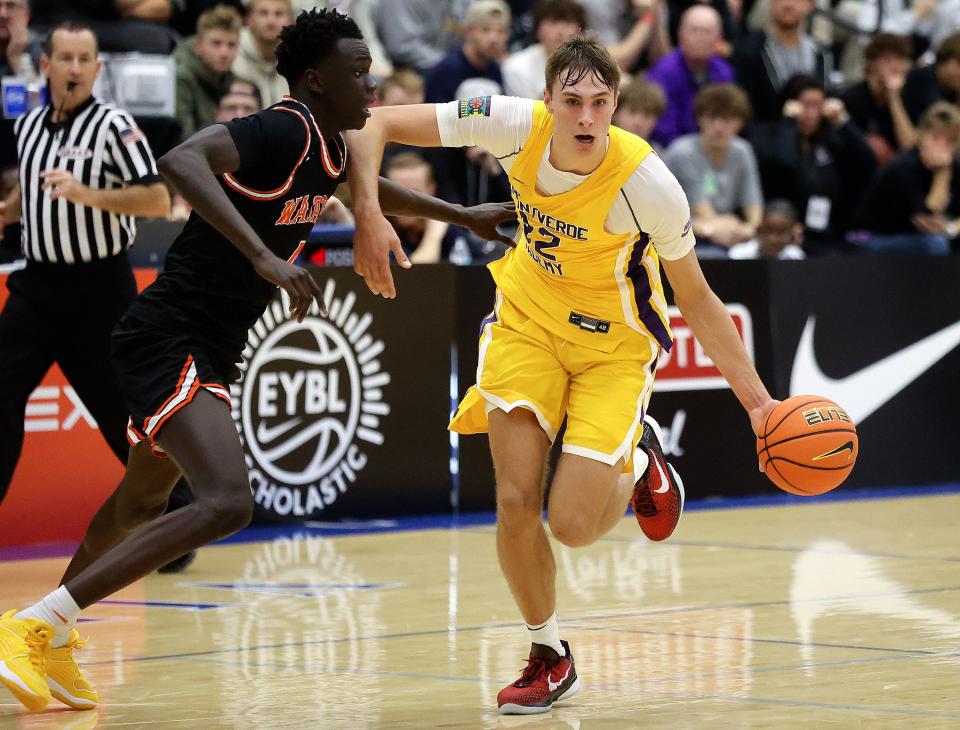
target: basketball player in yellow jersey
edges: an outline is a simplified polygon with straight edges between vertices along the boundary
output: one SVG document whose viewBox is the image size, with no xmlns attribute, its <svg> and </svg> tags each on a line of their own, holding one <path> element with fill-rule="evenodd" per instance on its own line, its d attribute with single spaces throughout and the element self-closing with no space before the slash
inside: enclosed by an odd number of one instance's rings
<svg viewBox="0 0 960 730">
<path fill-rule="evenodd" d="M 555 538 L 569 547 L 590 545 L 617 523 L 631 500 L 645 534 L 659 540 L 671 533 L 682 509 L 682 484 L 663 458 L 654 425 L 644 420 L 659 352 L 672 346 L 659 274 L 661 260 L 679 305 L 701 345 L 723 373 L 757 429 L 774 404 L 749 359 L 726 309 L 705 282 L 694 252 L 688 205 L 680 186 L 644 140 L 611 126 L 620 74 L 608 52 L 598 43 L 579 37 L 566 42 L 547 62 L 544 102 L 496 96 L 438 104 L 374 109 L 366 127 L 350 139 L 357 220 L 355 241 L 356 267 L 374 293 L 394 296 L 387 255 L 396 242 L 376 200 L 376 174 L 386 140 L 421 146 L 479 145 L 496 156 L 510 176 L 521 229 L 517 247 L 489 266 L 497 285 L 495 308 L 483 323 L 476 384 L 462 401 L 450 427 L 461 433 L 488 432 L 497 480 L 497 546 L 501 567 L 528 628 L 532 645 L 527 666 L 519 679 L 499 692 L 498 705 L 503 713 L 540 713 L 577 692 L 579 684 L 569 645 L 561 640 L 556 616 L 555 563 L 542 522 L 544 468 L 550 446 L 566 416 L 567 428 L 547 507 L 549 525 Z"/>
</svg>

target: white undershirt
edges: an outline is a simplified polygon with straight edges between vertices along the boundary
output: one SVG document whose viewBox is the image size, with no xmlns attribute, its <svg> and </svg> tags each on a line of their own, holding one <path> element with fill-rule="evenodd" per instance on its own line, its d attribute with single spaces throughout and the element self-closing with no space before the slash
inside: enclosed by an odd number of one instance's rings
<svg viewBox="0 0 960 730">
<path fill-rule="evenodd" d="M 674 260 L 684 257 L 696 243 L 689 223 L 690 213 L 686 197 L 678 182 L 657 154 L 649 154 L 638 166 L 612 204 L 605 223 L 606 231 L 613 234 L 649 235 L 658 254 L 664 259 Z M 489 115 L 459 117 L 459 101 L 436 105 L 441 144 L 446 147 L 478 146 L 493 154 L 508 174 L 532 129 L 534 100 L 503 96 L 492 96 L 489 106 Z M 555 195 L 570 191 L 589 177 L 557 169 L 549 161 L 550 144 L 548 142 L 537 174 L 537 188 L 547 195 Z"/>
</svg>

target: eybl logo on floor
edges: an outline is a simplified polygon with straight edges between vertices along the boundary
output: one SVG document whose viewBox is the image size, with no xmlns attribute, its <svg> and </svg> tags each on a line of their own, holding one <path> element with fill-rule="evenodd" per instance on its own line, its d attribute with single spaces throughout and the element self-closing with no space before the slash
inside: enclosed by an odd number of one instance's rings
<svg viewBox="0 0 960 730">
<path fill-rule="evenodd" d="M 371 333 L 372 315 L 355 311 L 356 296 L 350 291 L 338 299 L 333 279 L 327 281 L 323 297 L 330 314 L 321 318 L 315 304 L 302 324 L 289 317 L 289 299 L 285 292 L 271 304 L 251 330 L 240 368 L 244 375 L 239 385 L 232 386 L 235 419 L 244 447 L 254 499 L 261 508 L 282 517 L 309 517 L 321 512 L 347 490 L 367 464 L 370 450 L 384 442 L 379 420 L 390 412 L 383 389 L 390 383 L 390 373 L 383 372 L 378 358 L 385 345 Z"/>
</svg>

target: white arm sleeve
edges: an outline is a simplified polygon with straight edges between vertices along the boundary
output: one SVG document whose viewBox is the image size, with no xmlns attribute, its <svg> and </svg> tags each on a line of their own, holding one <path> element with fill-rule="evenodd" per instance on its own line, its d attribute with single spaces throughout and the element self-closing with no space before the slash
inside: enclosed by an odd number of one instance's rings
<svg viewBox="0 0 960 730">
<path fill-rule="evenodd" d="M 686 255 L 695 246 L 695 239 L 690 222 L 690 211 L 687 199 L 679 183 L 658 155 L 651 153 L 640 164 L 624 186 L 620 197 L 625 203 L 631 217 L 631 229 L 648 234 L 659 256 L 667 260 L 676 260 Z"/>
<path fill-rule="evenodd" d="M 503 96 L 484 97 L 487 102 L 485 112 L 474 115 L 460 115 L 462 101 L 453 101 L 436 105 L 437 120 L 442 146 L 449 147 L 479 146 L 498 158 L 503 158 L 516 154 L 521 148 L 531 133 L 534 100 Z"/>
</svg>

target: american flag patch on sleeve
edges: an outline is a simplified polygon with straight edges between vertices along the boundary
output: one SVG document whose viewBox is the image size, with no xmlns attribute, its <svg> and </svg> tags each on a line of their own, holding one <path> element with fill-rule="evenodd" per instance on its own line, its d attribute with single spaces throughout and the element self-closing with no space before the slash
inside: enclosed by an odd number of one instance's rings
<svg viewBox="0 0 960 730">
<path fill-rule="evenodd" d="M 128 146 L 137 142 L 144 140 L 145 136 L 139 128 L 135 126 L 131 126 L 122 130 L 119 135 L 122 143 Z"/>
</svg>

